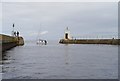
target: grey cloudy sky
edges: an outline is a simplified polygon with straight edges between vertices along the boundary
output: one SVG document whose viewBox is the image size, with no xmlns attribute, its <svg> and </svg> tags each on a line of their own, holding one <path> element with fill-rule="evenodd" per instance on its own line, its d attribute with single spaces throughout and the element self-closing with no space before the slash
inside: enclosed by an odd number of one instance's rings
<svg viewBox="0 0 120 81">
<path fill-rule="evenodd" d="M 106 36 L 117 35 L 118 31 L 118 3 L 116 2 L 74 2 L 76 3 L 70 2 L 57 2 L 59 3 L 51 2 L 52 3 L 48 2 L 43 3 L 41 2 L 13 2 L 3 3 L 2 6 L 2 26 L 3 28 L 2 33 L 9 34 L 11 34 L 12 28 L 12 24 L 15 23 L 15 30 L 20 31 L 20 33 L 26 40 L 33 39 L 33 40 L 37 38 L 39 32 L 41 34 L 40 37 L 42 38 L 54 40 L 54 39 L 58 39 L 63 38 L 65 28 L 68 26 L 71 32 L 71 35 L 74 37 L 89 36 Z"/>
</svg>

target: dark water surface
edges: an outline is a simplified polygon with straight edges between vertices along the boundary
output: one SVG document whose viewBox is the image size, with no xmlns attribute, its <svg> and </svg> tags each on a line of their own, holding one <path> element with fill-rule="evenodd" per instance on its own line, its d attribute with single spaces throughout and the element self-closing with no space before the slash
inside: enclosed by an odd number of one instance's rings
<svg viewBox="0 0 120 81">
<path fill-rule="evenodd" d="M 48 45 L 36 45 L 36 42 L 25 42 L 27 43 L 23 46 L 19 46 L 14 48 L 10 50 L 5 53 L 6 55 L 4 58 L 3 75 L 3 79 L 117 79 L 118 77 L 118 46 L 112 45 L 90 45 L 86 44 L 86 45 L 81 44 L 75 45 L 65 45 L 57 43 L 59 41 L 54 41 L 56 42 L 49 42 Z"/>
</svg>

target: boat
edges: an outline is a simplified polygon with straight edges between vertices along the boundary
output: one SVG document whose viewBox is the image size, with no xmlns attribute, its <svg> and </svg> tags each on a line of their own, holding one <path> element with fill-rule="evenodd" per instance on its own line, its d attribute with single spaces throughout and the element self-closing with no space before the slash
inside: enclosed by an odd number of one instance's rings
<svg viewBox="0 0 120 81">
<path fill-rule="evenodd" d="M 38 33 L 37 40 L 36 44 L 47 45 L 48 41 L 47 43 L 47 40 L 41 39 L 40 35 L 42 34 L 40 33 Z"/>
<path fill-rule="evenodd" d="M 37 44 L 46 45 L 47 45 L 47 41 L 42 39 L 38 39 Z"/>
</svg>

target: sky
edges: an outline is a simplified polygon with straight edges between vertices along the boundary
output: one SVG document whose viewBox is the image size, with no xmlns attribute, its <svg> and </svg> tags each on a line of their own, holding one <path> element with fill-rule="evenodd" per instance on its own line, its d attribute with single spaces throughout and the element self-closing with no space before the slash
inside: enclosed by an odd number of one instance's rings
<svg viewBox="0 0 120 81">
<path fill-rule="evenodd" d="M 14 22 L 15 26 L 15 30 L 20 32 L 20 35 L 24 37 L 26 41 L 27 40 L 36 40 L 37 38 L 41 38 L 51 40 L 58 40 L 62 38 L 63 38 L 66 27 L 68 27 L 70 31 L 71 36 L 75 38 L 82 38 L 98 37 L 109 37 L 116 36 L 118 32 L 118 3 L 116 2 L 5 2 L 3 3 L 2 4 L 2 33 L 10 35 L 12 30 L 12 25 Z"/>
<path fill-rule="evenodd" d="M 1 0 L 1 2 L 119 2 L 119 0 Z"/>
</svg>

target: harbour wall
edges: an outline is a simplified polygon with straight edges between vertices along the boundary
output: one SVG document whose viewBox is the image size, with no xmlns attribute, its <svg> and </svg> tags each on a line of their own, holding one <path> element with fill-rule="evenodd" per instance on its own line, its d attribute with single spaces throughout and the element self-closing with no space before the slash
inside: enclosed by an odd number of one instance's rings
<svg viewBox="0 0 120 81">
<path fill-rule="evenodd" d="M 105 44 L 116 45 L 120 45 L 120 39 L 66 39 L 68 40 L 64 39 L 62 39 L 58 42 L 62 44 Z"/>
<path fill-rule="evenodd" d="M 1 51 L 3 52 L 12 48 L 16 46 L 23 45 L 24 45 L 24 39 L 21 37 L 15 37 L 6 35 L 0 34 L 0 43 Z"/>
</svg>

